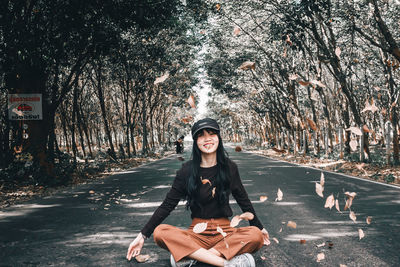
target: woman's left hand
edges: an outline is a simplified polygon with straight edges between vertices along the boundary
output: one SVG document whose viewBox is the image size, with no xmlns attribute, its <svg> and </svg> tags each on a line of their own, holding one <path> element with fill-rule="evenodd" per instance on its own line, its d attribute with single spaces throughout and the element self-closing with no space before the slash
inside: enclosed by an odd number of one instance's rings
<svg viewBox="0 0 400 267">
<path fill-rule="evenodd" d="M 270 246 L 269 234 L 268 232 L 264 227 L 261 231 L 263 235 L 264 243 L 264 245 L 268 246 L 269 244 Z"/>
</svg>

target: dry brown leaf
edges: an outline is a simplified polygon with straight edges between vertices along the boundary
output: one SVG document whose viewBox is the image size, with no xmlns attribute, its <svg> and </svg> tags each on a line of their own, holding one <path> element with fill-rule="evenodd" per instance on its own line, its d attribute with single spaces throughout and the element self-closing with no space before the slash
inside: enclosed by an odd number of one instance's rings
<svg viewBox="0 0 400 267">
<path fill-rule="evenodd" d="M 324 247 L 325 246 L 325 242 L 322 243 L 315 246 L 319 248 L 321 247 Z"/>
<path fill-rule="evenodd" d="M 324 187 L 320 185 L 317 181 L 316 183 L 316 187 L 315 190 L 318 195 L 323 198 L 324 197 L 323 195 Z"/>
<path fill-rule="evenodd" d="M 209 179 L 202 179 L 201 182 L 202 180 L 202 184 L 207 184 L 208 182 L 211 187 L 212 185 Z"/>
<path fill-rule="evenodd" d="M 359 238 L 361 241 L 362 237 L 363 239 L 365 235 L 362 229 L 358 229 Z"/>
<path fill-rule="evenodd" d="M 323 253 L 319 253 L 317 256 L 317 262 L 319 262 L 325 259 L 325 254 Z"/>
<path fill-rule="evenodd" d="M 260 200 L 261 202 L 265 202 L 268 198 L 267 196 L 260 196 Z"/>
<path fill-rule="evenodd" d="M 274 238 L 271 239 L 273 240 L 278 244 L 279 244 L 279 240 L 278 239 L 274 237 Z"/>
<path fill-rule="evenodd" d="M 323 188 L 324 187 L 325 181 L 324 173 L 322 172 L 321 171 L 320 184 Z"/>
<path fill-rule="evenodd" d="M 239 216 L 240 218 L 241 219 L 249 221 L 249 220 L 253 220 L 254 218 L 254 214 L 250 212 L 246 212 L 244 213 Z"/>
<path fill-rule="evenodd" d="M 349 144 L 352 151 L 356 151 L 358 146 L 358 144 L 357 140 L 353 140 L 355 139 L 351 140 Z"/>
<path fill-rule="evenodd" d="M 307 86 L 310 85 L 310 82 L 304 81 L 300 81 L 302 80 L 298 81 L 299 84 L 303 86 Z"/>
<path fill-rule="evenodd" d="M 218 225 L 217 230 L 223 237 L 226 237 L 227 235 L 222 229 L 222 227 L 221 229 Z"/>
<path fill-rule="evenodd" d="M 207 228 L 207 222 L 203 222 L 205 223 L 200 223 L 196 224 L 193 228 L 193 232 L 196 233 L 200 233 L 204 232 Z"/>
<path fill-rule="evenodd" d="M 255 62 L 249 61 L 247 61 L 243 63 L 242 64 L 239 68 L 243 70 L 247 70 L 251 69 L 255 70 Z"/>
<path fill-rule="evenodd" d="M 280 232 L 282 232 L 283 228 L 282 230 L 282 226 L 279 231 Z"/>
<path fill-rule="evenodd" d="M 328 197 L 327 198 L 324 206 L 325 208 L 329 208 L 331 209 L 335 204 L 335 200 L 333 194 L 332 194 Z"/>
<path fill-rule="evenodd" d="M 283 198 L 283 193 L 280 189 L 279 187 L 277 193 L 277 199 L 276 197 L 275 201 L 281 201 Z"/>
<path fill-rule="evenodd" d="M 240 28 L 236 26 L 237 27 L 235 27 L 233 32 L 235 36 L 238 36 L 240 34 L 241 30 Z"/>
<path fill-rule="evenodd" d="M 338 199 L 336 199 L 335 202 L 335 207 L 337 210 L 338 211 L 341 213 Z"/>
<path fill-rule="evenodd" d="M 235 215 L 237 216 L 234 216 L 231 220 L 230 226 L 232 227 L 236 227 L 242 219 L 241 219 L 239 215 Z"/>
<path fill-rule="evenodd" d="M 300 244 L 305 244 L 306 242 L 306 240 L 305 239 L 301 239 L 300 242 Z"/>
<path fill-rule="evenodd" d="M 148 254 L 144 255 L 137 255 L 135 258 L 137 262 L 142 263 L 148 261 L 150 259 L 150 255 L 146 255 Z"/>
<path fill-rule="evenodd" d="M 344 194 L 348 197 L 350 198 L 354 198 L 357 194 L 356 192 L 350 192 L 346 191 Z"/>
<path fill-rule="evenodd" d="M 288 221 L 287 226 L 288 227 L 295 229 L 297 228 L 297 226 L 296 222 L 292 221 Z"/>
<path fill-rule="evenodd" d="M 292 45 L 292 41 L 290 40 L 290 36 L 288 35 L 287 34 L 286 43 L 291 46 Z"/>
<path fill-rule="evenodd" d="M 372 217 L 370 216 L 369 215 L 366 219 L 366 223 L 369 224 L 371 224 L 372 220 Z"/>
<path fill-rule="evenodd" d="M 261 256 L 259 257 L 263 260 L 264 260 L 268 259 L 264 256 Z"/>
<path fill-rule="evenodd" d="M 192 108 L 196 108 L 194 96 L 193 98 L 193 95 L 190 95 L 187 101 L 188 101 L 188 102 L 191 107 Z"/>
<path fill-rule="evenodd" d="M 352 211 L 350 211 L 349 216 L 350 219 L 354 221 L 352 222 L 356 222 L 356 216 L 354 212 Z"/>
</svg>

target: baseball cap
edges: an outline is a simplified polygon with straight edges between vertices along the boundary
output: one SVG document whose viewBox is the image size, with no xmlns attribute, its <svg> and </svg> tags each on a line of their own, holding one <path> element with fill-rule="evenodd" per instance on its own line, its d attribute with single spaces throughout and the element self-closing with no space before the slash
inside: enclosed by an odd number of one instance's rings
<svg viewBox="0 0 400 267">
<path fill-rule="evenodd" d="M 198 132 L 203 129 L 213 129 L 219 132 L 220 130 L 218 123 L 213 119 L 209 118 L 205 118 L 198 121 L 193 125 L 191 130 L 192 134 L 192 138 L 194 138 L 197 132 Z"/>
</svg>

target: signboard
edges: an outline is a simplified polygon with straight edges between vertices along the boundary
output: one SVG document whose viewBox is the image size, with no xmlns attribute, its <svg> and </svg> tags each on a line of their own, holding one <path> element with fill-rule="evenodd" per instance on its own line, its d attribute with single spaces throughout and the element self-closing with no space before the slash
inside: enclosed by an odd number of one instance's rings
<svg viewBox="0 0 400 267">
<path fill-rule="evenodd" d="M 8 94 L 8 108 L 9 120 L 43 120 L 42 109 L 42 94 Z"/>
</svg>

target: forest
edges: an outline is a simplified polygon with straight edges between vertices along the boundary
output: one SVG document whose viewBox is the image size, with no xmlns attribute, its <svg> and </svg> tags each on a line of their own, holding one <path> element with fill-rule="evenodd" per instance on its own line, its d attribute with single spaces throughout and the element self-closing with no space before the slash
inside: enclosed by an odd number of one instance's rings
<svg viewBox="0 0 400 267">
<path fill-rule="evenodd" d="M 344 157 L 350 160 L 370 162 L 378 161 L 383 148 L 390 147 L 389 164 L 399 165 L 399 134 L 400 2 L 395 0 L 316 0 L 255 0 L 233 1 L 189 0 L 113 0 L 63 1 L 28 0 L 24 1 L 3 1 L 0 13 L 0 104 L 3 111 L 0 116 L 0 179 L 28 180 L 41 184 L 50 184 L 65 180 L 78 164 L 106 156 L 116 161 L 122 158 L 147 157 L 169 149 L 178 136 L 188 134 L 196 114 L 195 103 L 199 97 L 198 87 L 210 86 L 208 115 L 217 119 L 224 127 L 224 136 L 231 141 L 257 146 L 277 147 L 282 150 L 319 154 L 334 151 L 343 142 Z M 10 95 L 41 94 L 42 120 L 10 120 Z"/>
</svg>

